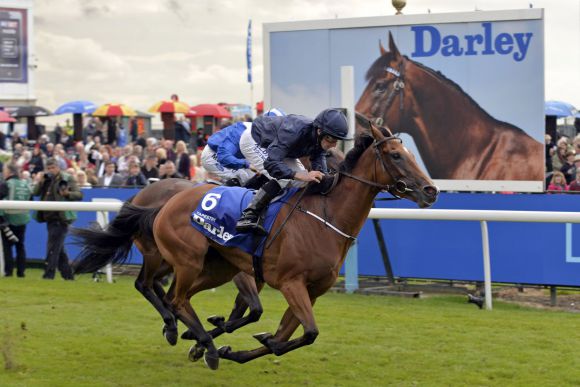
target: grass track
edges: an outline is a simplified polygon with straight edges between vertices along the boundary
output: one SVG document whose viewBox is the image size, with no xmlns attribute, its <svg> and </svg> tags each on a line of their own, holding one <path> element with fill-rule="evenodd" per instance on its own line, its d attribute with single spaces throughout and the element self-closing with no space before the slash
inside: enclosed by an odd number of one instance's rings
<svg viewBox="0 0 580 387">
<path fill-rule="evenodd" d="M 39 270 L 29 270 L 25 279 L 0 278 L 0 386 L 295 386 L 299 385 L 326 386 L 580 386 L 580 314 L 534 310 L 496 302 L 493 312 L 481 311 L 465 302 L 465 298 L 453 296 L 407 299 L 392 297 L 328 294 L 318 300 L 315 311 L 320 334 L 315 344 L 278 357 L 270 355 L 243 365 L 222 361 L 219 370 L 211 371 L 201 363 L 191 363 L 186 359 L 190 343 L 180 340 L 175 347 L 168 346 L 161 334 L 162 321 L 153 308 L 133 289 L 133 277 L 117 277 L 117 284 L 93 283 L 88 275 L 80 277 L 74 282 L 43 281 Z M 261 295 L 265 313 L 259 322 L 217 339 L 217 345 L 231 345 L 234 350 L 256 348 L 259 344 L 250 335 L 263 331 L 274 332 L 286 304 L 278 292 L 266 288 Z M 214 292 L 206 292 L 194 297 L 193 304 L 202 320 L 213 314 L 228 315 L 236 292 L 232 285 L 227 285 Z"/>
</svg>

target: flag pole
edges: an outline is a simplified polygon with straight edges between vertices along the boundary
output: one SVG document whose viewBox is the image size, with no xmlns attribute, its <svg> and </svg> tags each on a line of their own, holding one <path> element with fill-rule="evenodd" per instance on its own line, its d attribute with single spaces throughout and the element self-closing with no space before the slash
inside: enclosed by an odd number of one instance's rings
<svg viewBox="0 0 580 387">
<path fill-rule="evenodd" d="M 247 80 L 250 84 L 250 103 L 251 115 L 252 119 L 255 117 L 254 110 L 253 84 L 252 75 L 252 23 L 251 19 L 249 19 L 247 35 Z"/>
</svg>

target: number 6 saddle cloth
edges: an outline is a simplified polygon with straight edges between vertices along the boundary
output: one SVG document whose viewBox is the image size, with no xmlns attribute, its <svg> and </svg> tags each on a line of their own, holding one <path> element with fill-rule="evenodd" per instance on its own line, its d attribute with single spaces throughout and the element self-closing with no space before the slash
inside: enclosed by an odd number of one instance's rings
<svg viewBox="0 0 580 387">
<path fill-rule="evenodd" d="M 237 233 L 235 229 L 236 224 L 242 212 L 249 204 L 254 195 L 255 191 L 240 187 L 233 187 L 219 186 L 208 191 L 200 202 L 195 210 L 191 215 L 192 226 L 211 240 L 223 246 L 239 248 L 248 253 L 258 257 L 262 256 L 265 237 L 257 237 L 252 233 Z M 269 233 L 282 205 L 299 189 L 291 188 L 286 190 L 279 196 L 272 201 L 267 210 L 264 221 L 264 227 Z"/>
</svg>

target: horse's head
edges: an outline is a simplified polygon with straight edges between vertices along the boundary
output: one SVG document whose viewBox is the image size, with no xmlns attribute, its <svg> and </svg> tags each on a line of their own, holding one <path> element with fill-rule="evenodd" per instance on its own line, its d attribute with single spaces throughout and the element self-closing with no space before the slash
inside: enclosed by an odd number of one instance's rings
<svg viewBox="0 0 580 387">
<path fill-rule="evenodd" d="M 402 132 L 407 125 L 403 120 L 403 114 L 408 113 L 413 105 L 411 87 L 407 81 L 407 75 L 409 60 L 400 54 L 391 33 L 389 31 L 389 51 L 385 50 L 379 41 L 380 57 L 372 64 L 366 75 L 368 83 L 356 105 L 355 110 L 363 115 L 372 119 L 380 118 L 397 132 Z M 357 134 L 364 130 L 361 126 L 357 125 Z"/>
<path fill-rule="evenodd" d="M 383 127 L 379 127 L 375 124 L 369 121 L 369 128 L 375 142 L 370 147 L 374 153 L 376 158 L 375 165 L 377 183 L 387 186 L 390 193 L 398 197 L 406 198 L 415 202 L 422 208 L 429 207 L 434 204 L 438 197 L 439 191 L 430 178 L 421 170 L 416 162 L 414 155 L 405 147 L 404 147 L 400 138 L 393 136 L 389 129 Z"/>
</svg>

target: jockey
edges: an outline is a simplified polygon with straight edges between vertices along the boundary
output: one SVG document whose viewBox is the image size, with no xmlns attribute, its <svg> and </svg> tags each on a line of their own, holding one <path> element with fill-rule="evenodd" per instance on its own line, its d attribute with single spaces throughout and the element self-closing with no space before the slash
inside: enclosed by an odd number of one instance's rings
<svg viewBox="0 0 580 387">
<path fill-rule="evenodd" d="M 240 138 L 243 132 L 250 129 L 252 124 L 249 122 L 238 122 L 220 130 L 209 137 L 207 144 L 202 152 L 201 159 L 202 164 L 208 173 L 218 177 L 223 184 L 230 185 L 245 185 L 255 174 L 250 168 L 250 164 L 245 159 L 240 150 Z M 274 108 L 264 114 L 268 116 L 281 116 L 285 115 L 281 109 Z M 237 180 L 234 184 L 233 178 Z"/>
<path fill-rule="evenodd" d="M 320 182 L 327 170 L 325 157 L 328 150 L 336 146 L 339 139 L 343 140 L 348 139 L 348 126 L 347 119 L 339 109 L 325 109 L 314 120 L 300 115 L 291 115 L 280 117 L 272 117 L 266 116 L 258 117 L 253 123 L 250 130 L 245 130 L 240 139 L 240 148 L 245 157 L 257 170 L 271 179 L 256 193 L 248 207 L 244 210 L 241 217 L 236 226 L 237 232 L 245 232 L 254 231 L 263 235 L 268 234 L 261 224 L 261 214 L 272 199 L 278 195 L 281 190 L 291 184 L 293 180 L 304 182 Z M 308 172 L 297 158 L 309 156 L 313 170 Z"/>
</svg>

